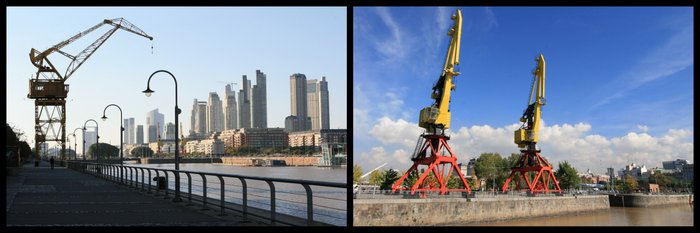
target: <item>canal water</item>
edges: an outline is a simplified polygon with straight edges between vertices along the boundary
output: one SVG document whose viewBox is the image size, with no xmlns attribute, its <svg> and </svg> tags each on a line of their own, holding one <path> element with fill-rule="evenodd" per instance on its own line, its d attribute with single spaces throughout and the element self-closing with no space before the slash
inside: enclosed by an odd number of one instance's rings
<svg viewBox="0 0 700 233">
<path fill-rule="evenodd" d="M 693 226 L 694 206 L 687 204 L 682 204 L 678 205 L 664 206 L 643 208 L 635 207 L 612 207 L 608 210 L 584 213 L 574 215 L 534 218 L 518 220 L 505 221 L 476 224 L 476 226 Z"/>
<path fill-rule="evenodd" d="M 233 166 L 234 165 L 194 163 L 190 164 L 180 164 L 180 170 L 195 171 L 262 177 L 345 183 L 347 183 L 347 167 L 320 167 L 310 166 L 296 167 L 290 166 L 268 167 Z M 310 186 L 313 192 L 314 220 L 341 226 L 347 226 L 347 189 Z M 302 185 L 275 182 L 276 212 L 306 218 L 306 193 Z M 270 210 L 270 189 L 268 184 L 263 181 L 246 180 L 247 186 L 247 198 L 249 206 Z M 234 178 L 225 178 L 226 190 L 225 198 L 227 202 L 242 204 L 242 191 L 241 182 Z M 220 199 L 220 184 L 218 178 L 211 176 L 207 176 L 207 197 L 211 198 Z M 202 184 L 200 175 L 192 175 L 192 193 L 202 196 L 204 186 L 196 184 Z M 129 164 L 135 166 L 168 169 L 174 169 L 174 164 Z M 181 192 L 187 192 L 187 177 L 182 174 Z M 170 176 L 169 189 L 175 189 L 174 181 Z"/>
</svg>

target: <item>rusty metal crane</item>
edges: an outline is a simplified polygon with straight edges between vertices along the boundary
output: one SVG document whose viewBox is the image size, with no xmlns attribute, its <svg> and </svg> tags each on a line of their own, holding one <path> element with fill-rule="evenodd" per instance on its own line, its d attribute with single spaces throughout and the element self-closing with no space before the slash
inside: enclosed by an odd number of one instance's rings
<svg viewBox="0 0 700 233">
<path fill-rule="evenodd" d="M 119 29 L 121 29 L 147 38 L 153 41 L 153 38 L 134 25 L 122 18 L 115 19 L 106 19 L 98 24 L 63 41 L 43 51 L 32 48 L 29 55 L 32 63 L 37 69 L 36 75 L 29 81 L 29 91 L 28 98 L 35 100 L 35 148 L 41 148 L 38 146 L 47 141 L 55 141 L 61 145 L 61 160 L 65 159 L 65 133 L 66 111 L 66 103 L 65 99 L 69 90 L 69 85 L 65 83 L 70 76 L 114 33 Z M 104 25 L 111 25 L 115 27 L 108 31 L 94 42 L 75 56 L 62 51 L 61 49 L 84 36 Z M 47 57 L 55 52 L 57 52 L 69 58 L 71 61 L 64 74 L 60 73 Z"/>
</svg>

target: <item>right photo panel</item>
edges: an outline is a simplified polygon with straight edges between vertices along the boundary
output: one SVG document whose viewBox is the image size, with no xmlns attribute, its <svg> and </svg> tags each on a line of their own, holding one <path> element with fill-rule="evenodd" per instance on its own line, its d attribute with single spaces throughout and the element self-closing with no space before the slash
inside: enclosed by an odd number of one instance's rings
<svg viewBox="0 0 700 233">
<path fill-rule="evenodd" d="M 693 7 L 353 7 L 353 60 L 353 155 L 352 226 L 693 226 L 694 210 L 693 136 Z"/>
</svg>

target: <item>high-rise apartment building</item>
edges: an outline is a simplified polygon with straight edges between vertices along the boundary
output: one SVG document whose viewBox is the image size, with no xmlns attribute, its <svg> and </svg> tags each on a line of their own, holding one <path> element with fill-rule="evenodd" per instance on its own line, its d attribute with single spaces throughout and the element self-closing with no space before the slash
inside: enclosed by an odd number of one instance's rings
<svg viewBox="0 0 700 233">
<path fill-rule="evenodd" d="M 143 125 L 138 125 L 136 128 L 136 136 L 135 134 L 136 140 L 136 144 L 140 144 L 138 145 L 144 144 L 144 132 Z"/>
<path fill-rule="evenodd" d="M 175 126 L 172 122 L 168 122 L 170 123 L 167 123 L 165 133 L 165 140 L 172 140 L 176 139 L 175 130 Z"/>
<path fill-rule="evenodd" d="M 164 119 L 164 114 L 159 113 L 157 108 L 147 113 L 146 124 L 148 128 L 148 135 L 149 143 L 152 138 L 154 141 L 158 134 L 164 134 L 164 128 L 165 124 Z M 152 126 L 155 128 L 160 131 L 153 131 L 153 135 L 151 135 L 151 132 L 150 127 Z"/>
<path fill-rule="evenodd" d="M 202 136 L 207 134 L 207 101 L 199 101 L 195 98 L 193 103 L 193 107 L 190 116 L 190 136 Z"/>
<path fill-rule="evenodd" d="M 224 130 L 230 130 L 238 128 L 238 113 L 237 108 L 236 97 L 235 92 L 230 84 L 227 84 L 225 88 L 225 95 L 223 101 L 224 101 L 223 105 L 224 109 Z"/>
<path fill-rule="evenodd" d="M 136 143 L 135 134 L 135 118 L 128 118 L 128 126 L 124 126 L 127 128 L 128 128 L 128 137 L 125 137 L 125 140 L 129 139 L 127 144 L 134 144 Z M 125 130 L 126 132 L 126 129 Z"/>
<path fill-rule="evenodd" d="M 304 74 L 296 73 L 290 76 L 290 92 L 291 112 L 291 116 L 296 116 L 296 119 L 287 117 L 284 121 L 291 120 L 295 122 L 293 124 L 297 127 L 291 127 L 298 131 L 305 131 L 311 129 L 311 120 L 308 116 L 307 99 L 307 84 L 306 77 Z M 290 128 L 285 125 L 285 129 Z"/>
<path fill-rule="evenodd" d="M 215 132 L 219 132 L 223 131 L 223 126 L 224 122 L 223 115 L 222 103 L 217 93 L 215 92 L 210 92 L 208 102 L 206 114 L 207 124 L 207 134 Z"/>
<path fill-rule="evenodd" d="M 148 125 L 148 143 L 157 142 L 158 136 L 158 126 L 156 125 Z"/>
<path fill-rule="evenodd" d="M 315 80 L 307 80 L 307 102 L 308 116 L 310 117 L 312 126 L 311 127 L 312 130 L 329 129 L 329 114 L 328 91 L 328 86 L 324 76 L 321 81 Z"/>
<path fill-rule="evenodd" d="M 239 125 L 238 123 L 239 128 L 251 128 L 251 123 L 252 125 L 251 118 L 251 84 L 250 80 L 247 80 L 247 76 L 243 74 L 242 79 L 242 88 L 239 92 L 239 97 L 238 95 L 239 101 L 238 100 L 239 108 L 239 118 L 238 116 Z"/>
<path fill-rule="evenodd" d="M 86 130 L 85 131 L 85 140 L 85 150 L 84 154 L 88 154 L 87 153 L 89 150 L 90 146 L 91 146 L 96 143 L 97 137 L 97 133 L 93 130 L 94 131 L 90 131 L 90 129 Z"/>
<path fill-rule="evenodd" d="M 252 128 L 267 128 L 267 109 L 266 86 L 266 75 L 262 72 L 260 70 L 256 70 L 256 85 L 253 86 L 252 93 Z"/>
</svg>

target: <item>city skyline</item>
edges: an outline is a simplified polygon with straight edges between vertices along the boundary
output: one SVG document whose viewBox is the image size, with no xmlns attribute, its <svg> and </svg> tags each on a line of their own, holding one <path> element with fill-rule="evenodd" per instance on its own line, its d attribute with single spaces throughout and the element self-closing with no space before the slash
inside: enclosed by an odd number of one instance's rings
<svg viewBox="0 0 700 233">
<path fill-rule="evenodd" d="M 168 70 L 175 76 L 178 86 L 178 107 L 183 110 L 179 117 L 185 132 L 189 131 L 189 108 L 192 99 L 206 100 L 209 92 L 216 91 L 221 98 L 224 83 L 238 83 L 242 74 L 252 78 L 256 70 L 262 70 L 267 78 L 267 127 L 283 127 L 288 110 L 286 99 L 289 95 L 286 77 L 295 72 L 303 72 L 315 77 L 325 76 L 337 85 L 332 85 L 331 128 L 347 128 L 347 9 L 343 7 L 296 7 L 292 8 L 262 7 L 143 7 L 7 7 L 7 110 L 7 122 L 24 132 L 26 141 L 33 145 L 34 133 L 34 101 L 27 98 L 28 81 L 36 71 L 26 55 L 33 48 L 44 50 L 106 19 L 124 18 L 154 38 L 153 42 L 122 30 L 117 30 L 65 83 L 71 86 L 66 101 L 66 135 L 89 119 L 99 120 L 100 141 L 118 144 L 120 120 L 117 112 L 107 112 L 108 121 L 101 121 L 102 111 L 106 105 L 113 103 L 122 107 L 124 119 L 135 118 L 135 125 L 145 125 L 144 113 L 157 107 L 165 116 L 165 122 L 174 122 L 174 80 L 163 72 L 155 75 L 149 85 L 154 92 L 149 98 L 143 94 L 149 76 L 158 69 Z M 76 54 L 109 30 L 109 26 L 103 26 L 61 50 L 70 54 Z M 66 68 L 70 60 L 55 52 L 49 58 L 59 70 Z M 36 20 L 35 15 L 56 20 Z"/>
</svg>

